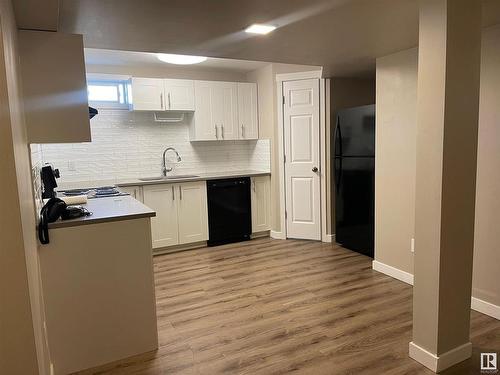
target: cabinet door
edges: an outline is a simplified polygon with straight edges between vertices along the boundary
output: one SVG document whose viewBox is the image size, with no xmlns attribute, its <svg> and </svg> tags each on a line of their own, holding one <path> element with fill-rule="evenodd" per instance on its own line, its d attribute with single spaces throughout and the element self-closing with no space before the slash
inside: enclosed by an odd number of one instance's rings
<svg viewBox="0 0 500 375">
<path fill-rule="evenodd" d="M 165 110 L 164 84 L 162 79 L 148 78 L 134 78 L 132 80 L 132 94 L 133 110 L 148 110 L 152 111 L 157 110 Z"/>
<path fill-rule="evenodd" d="M 192 126 L 190 134 L 192 140 L 218 140 L 217 136 L 221 137 L 219 131 L 215 126 L 215 123 L 213 105 L 213 82 L 207 81 L 195 81 L 195 107 L 194 124 Z"/>
<path fill-rule="evenodd" d="M 125 193 L 127 193 L 134 198 L 141 202 L 144 202 L 142 190 L 142 186 L 120 186 L 119 189 L 120 190 Z"/>
<path fill-rule="evenodd" d="M 178 184 L 176 188 L 179 192 L 178 209 L 179 231 L 179 243 L 182 244 L 208 240 L 208 213 L 207 204 L 206 181 L 196 182 Z"/>
<path fill-rule="evenodd" d="M 218 130 L 218 140 L 231 140 L 238 139 L 238 124 L 237 112 L 238 108 L 237 101 L 237 83 L 227 82 L 213 82 L 212 93 L 213 118 Z"/>
<path fill-rule="evenodd" d="M 175 245 L 179 244 L 178 229 L 178 216 L 177 212 L 178 198 L 176 193 L 174 184 L 161 184 L 157 185 L 148 185 L 143 187 L 144 200 L 144 204 L 152 209 L 156 212 L 156 216 L 151 218 L 151 227 L 153 248 L 158 248 Z"/>
<path fill-rule="evenodd" d="M 253 83 L 238 83 L 238 127 L 239 125 L 238 133 L 240 139 L 258 139 L 258 115 L 257 92 L 257 84 Z"/>
<path fill-rule="evenodd" d="M 270 230 L 270 177 L 267 176 L 252 177 L 251 209 L 252 207 L 252 233 Z"/>
<path fill-rule="evenodd" d="M 40 31 L 21 30 L 16 34 L 19 38 L 19 54 L 15 56 L 9 56 L 11 63 L 19 63 L 22 88 L 21 92 L 24 102 L 30 104 L 24 106 L 24 112 L 29 143 L 66 143 L 87 142 L 91 141 L 91 135 L 88 108 L 88 97 L 85 73 L 84 50 L 82 35 L 67 34 L 60 32 L 48 32 Z M 1 111 L 4 115 L 4 106 Z"/>
<path fill-rule="evenodd" d="M 166 110 L 190 111 L 194 111 L 195 106 L 194 91 L 194 82 L 191 80 L 169 79 L 165 79 L 164 83 L 166 99 Z"/>
</svg>

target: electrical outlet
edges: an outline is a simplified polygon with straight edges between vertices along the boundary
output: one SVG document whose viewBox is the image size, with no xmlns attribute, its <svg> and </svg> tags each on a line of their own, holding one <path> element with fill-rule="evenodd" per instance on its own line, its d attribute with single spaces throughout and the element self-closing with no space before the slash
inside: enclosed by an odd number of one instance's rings
<svg viewBox="0 0 500 375">
<path fill-rule="evenodd" d="M 413 237 L 411 240 L 411 244 L 410 249 L 413 254 L 415 250 L 415 240 Z"/>
<path fill-rule="evenodd" d="M 76 169 L 75 162 L 73 161 L 68 161 L 68 171 L 76 171 Z"/>
</svg>

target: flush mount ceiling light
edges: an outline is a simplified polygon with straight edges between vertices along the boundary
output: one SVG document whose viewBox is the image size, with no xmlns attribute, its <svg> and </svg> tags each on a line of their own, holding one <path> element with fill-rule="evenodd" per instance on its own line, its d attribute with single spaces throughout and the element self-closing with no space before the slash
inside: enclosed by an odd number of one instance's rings
<svg viewBox="0 0 500 375">
<path fill-rule="evenodd" d="M 157 58 L 161 61 L 172 64 L 182 65 L 186 65 L 197 64 L 206 61 L 208 57 L 200 56 L 186 55 L 174 54 L 170 54 L 158 53 Z"/>
<path fill-rule="evenodd" d="M 264 35 L 269 33 L 276 29 L 276 26 L 271 25 L 259 24 L 254 24 L 245 29 L 245 32 L 255 34 L 259 34 Z"/>
</svg>

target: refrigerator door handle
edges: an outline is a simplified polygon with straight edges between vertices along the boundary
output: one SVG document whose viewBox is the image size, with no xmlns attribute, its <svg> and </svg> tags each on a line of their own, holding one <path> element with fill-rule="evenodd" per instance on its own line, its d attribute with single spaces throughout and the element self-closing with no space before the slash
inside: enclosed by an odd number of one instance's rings
<svg viewBox="0 0 500 375">
<path fill-rule="evenodd" d="M 337 156 L 342 156 L 342 135 L 340 125 L 340 116 L 337 116 L 337 120 L 335 129 L 334 134 L 334 148 L 335 146 L 334 155 Z M 338 146 L 338 151 L 337 149 Z"/>
<path fill-rule="evenodd" d="M 336 189 L 338 192 L 340 185 L 341 181 L 342 167 L 342 158 L 338 157 L 337 156 L 334 160 L 334 165 L 335 185 Z M 339 168 L 337 168 L 337 159 L 339 163 Z"/>
</svg>

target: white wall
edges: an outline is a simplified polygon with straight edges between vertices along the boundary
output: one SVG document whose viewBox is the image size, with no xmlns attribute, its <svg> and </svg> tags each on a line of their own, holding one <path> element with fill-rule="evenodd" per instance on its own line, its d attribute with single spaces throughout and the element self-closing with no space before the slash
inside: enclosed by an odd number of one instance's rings
<svg viewBox="0 0 500 375">
<path fill-rule="evenodd" d="M 18 71 L 19 58 L 16 26 L 11 1 L 0 1 L 0 149 L 2 153 L 0 160 L 0 208 L 2 212 L 0 218 L 0 374 L 44 374 L 48 367 L 48 360 L 43 329 L 43 311 L 37 249 L 35 212 L 33 196 L 29 152 L 20 88 L 20 77 Z"/>
<path fill-rule="evenodd" d="M 406 272 L 413 274 L 413 255 L 410 251 L 410 242 L 414 232 L 415 195 L 415 156 L 416 112 L 417 48 L 377 59 L 377 120 L 376 215 L 376 237 L 375 260 Z M 472 293 L 474 297 L 497 306 L 496 311 L 500 305 L 500 284 L 497 279 L 500 268 L 500 254 L 498 242 L 498 218 L 500 210 L 500 62 L 500 25 L 483 31 L 480 96 L 475 223 L 474 261 Z M 416 238 L 416 251 L 418 251 L 418 238 Z"/>
<path fill-rule="evenodd" d="M 416 142 L 417 76 L 417 49 L 412 49 L 377 59 L 376 84 L 376 138 L 375 213 L 375 260 L 384 263 L 413 274 L 413 255 L 410 250 L 411 240 L 414 236 L 415 213 Z"/>
<path fill-rule="evenodd" d="M 41 146 L 43 162 L 50 163 L 61 170 L 60 184 L 78 182 L 92 182 L 107 181 L 112 182 L 120 179 L 160 175 L 161 169 L 162 152 L 166 147 L 171 146 L 177 149 L 183 160 L 179 163 L 172 163 L 175 174 L 198 173 L 243 170 L 247 169 L 270 171 L 270 149 L 268 140 L 208 142 L 189 142 L 189 128 L 187 122 L 177 123 L 160 123 L 153 121 L 153 112 L 99 109 L 99 114 L 91 120 L 92 142 L 88 143 L 60 144 L 45 144 Z M 174 153 L 168 152 L 168 160 L 175 162 Z"/>
<path fill-rule="evenodd" d="M 476 211 L 474 253 L 473 286 L 473 296 L 500 306 L 500 283 L 498 278 L 500 271 L 500 247 L 498 239 L 500 207 L 500 25 L 483 31 L 482 57 L 481 86 L 480 93 L 477 170 L 476 191 Z"/>
</svg>

